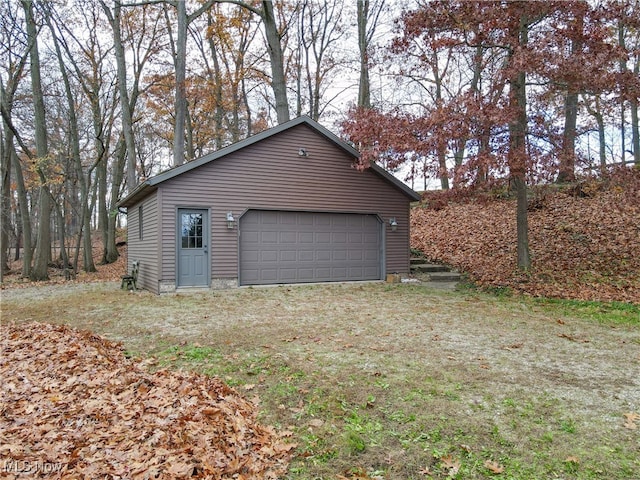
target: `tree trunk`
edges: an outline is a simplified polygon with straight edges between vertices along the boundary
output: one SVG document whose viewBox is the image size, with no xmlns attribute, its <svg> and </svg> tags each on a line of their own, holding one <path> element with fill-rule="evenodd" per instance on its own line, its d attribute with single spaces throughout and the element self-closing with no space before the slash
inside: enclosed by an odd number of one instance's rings
<svg viewBox="0 0 640 480">
<path fill-rule="evenodd" d="M 93 272 L 97 271 L 93 258 L 92 237 L 92 226 L 91 221 L 92 211 L 89 194 L 90 190 L 90 185 L 87 185 L 87 197 L 84 203 L 82 216 L 83 220 L 83 228 L 84 232 L 83 237 L 83 268 L 85 272 Z"/>
<path fill-rule="evenodd" d="M 631 120 L 633 153 L 634 157 L 634 163 L 636 167 L 640 168 L 640 133 L 638 109 L 638 97 L 632 97 L 631 102 Z M 640 77 L 640 58 L 636 58 L 636 62 L 633 70 L 636 78 Z"/>
<path fill-rule="evenodd" d="M 595 108 L 591 107 L 588 101 L 584 100 L 585 107 L 587 111 L 596 121 L 598 127 L 599 145 L 599 161 L 601 170 L 603 174 L 606 166 L 606 148 L 605 125 L 598 95 L 596 94 L 594 97 Z"/>
<path fill-rule="evenodd" d="M 559 173 L 557 179 L 557 183 L 563 183 L 575 181 L 575 162 L 576 156 L 575 152 L 576 132 L 578 109 L 578 93 L 573 81 L 569 80 L 564 102 L 564 125 L 562 149 L 560 153 L 560 158 Z M 584 14 L 579 13 L 576 19 L 575 32 L 575 36 L 571 41 L 571 56 L 579 55 L 582 49 L 582 42 L 581 38 L 584 33 Z"/>
<path fill-rule="evenodd" d="M 106 263 L 113 263 L 119 258 L 116 242 L 117 202 L 120 197 L 120 188 L 122 183 L 124 167 L 126 160 L 125 152 L 118 148 L 117 159 L 114 170 L 111 186 L 110 196 L 111 200 L 109 211 L 106 245 L 107 245 L 105 257 Z"/>
<path fill-rule="evenodd" d="M 599 155 L 600 165 L 603 172 L 606 166 L 606 145 L 605 126 L 604 119 L 602 113 L 598 111 L 596 117 L 596 121 L 598 126 L 599 146 Z"/>
<path fill-rule="evenodd" d="M 183 164 L 185 160 L 184 147 L 185 149 L 185 132 L 186 110 L 187 109 L 185 80 L 186 74 L 186 48 L 187 22 L 186 1 L 177 1 L 177 36 L 176 57 L 174 62 L 176 79 L 175 102 L 175 122 L 174 129 L 173 162 L 174 166 Z"/>
<path fill-rule="evenodd" d="M 626 141 L 625 126 L 626 122 L 625 113 L 625 98 L 621 95 L 620 102 L 620 131 L 621 153 L 621 160 L 623 164 L 625 164 L 626 148 Z M 625 38 L 625 26 L 623 22 L 619 20 L 618 27 L 618 40 L 620 48 L 624 50 L 626 49 Z M 624 75 L 627 70 L 627 62 L 625 57 L 623 54 L 620 58 L 619 63 L 620 72 Z"/>
<path fill-rule="evenodd" d="M 58 236 L 60 244 L 60 259 L 62 263 L 62 267 L 66 280 L 70 279 L 71 275 L 69 271 L 69 260 L 65 246 L 66 234 L 65 224 L 64 221 L 64 217 L 61 206 L 56 202 L 54 202 L 54 206 L 59 226 Z"/>
<path fill-rule="evenodd" d="M 639 125 L 638 104 L 638 100 L 634 98 L 631 102 L 631 120 L 633 153 L 634 157 L 634 164 L 640 168 L 640 130 Z"/>
<path fill-rule="evenodd" d="M 19 213 L 21 220 L 21 226 L 23 242 L 23 258 L 22 277 L 29 277 L 31 273 L 31 266 L 33 257 L 32 232 L 30 214 L 28 204 L 27 191 L 25 185 L 24 178 L 20 161 L 13 145 L 11 146 L 12 154 L 12 161 L 16 178 L 18 199 Z"/>
<path fill-rule="evenodd" d="M 108 183 L 107 178 L 107 158 L 105 155 L 96 167 L 96 178 L 97 186 L 98 230 L 101 234 L 102 248 L 102 257 L 100 261 L 101 264 L 106 264 L 106 258 L 108 221 L 107 200 Z"/>
<path fill-rule="evenodd" d="M 358 44 L 360 59 L 360 73 L 357 106 L 364 108 L 371 108 L 370 86 L 369 67 L 369 58 L 368 51 L 369 45 L 367 32 L 367 28 L 369 13 L 369 8 L 370 4 L 369 0 L 357 0 L 357 7 Z"/>
<path fill-rule="evenodd" d="M 16 224 L 15 239 L 14 250 L 14 261 L 18 261 L 21 257 L 20 253 L 22 249 L 22 219 L 20 211 L 20 206 L 17 200 L 15 203 L 16 218 L 15 222 Z"/>
<path fill-rule="evenodd" d="M 450 188 L 448 175 L 447 171 L 446 156 L 446 152 L 444 147 L 438 146 L 437 150 L 437 154 L 439 167 L 439 173 L 441 184 L 442 190 L 447 190 Z"/>
<path fill-rule="evenodd" d="M 9 246 L 9 231 L 11 223 L 11 198 L 10 194 L 11 182 L 11 156 L 12 132 L 7 128 L 5 137 L 0 139 L 2 142 L 0 156 L 0 224 L 0 283 L 2 283 L 4 274 L 8 270 Z"/>
<path fill-rule="evenodd" d="M 509 100 L 511 109 L 515 114 L 515 118 L 509 123 L 509 134 L 510 134 L 508 159 L 511 179 L 516 190 L 517 204 L 516 214 L 517 234 L 517 264 L 519 269 L 526 271 L 531 268 L 528 233 L 527 198 L 526 171 L 526 131 L 527 125 L 526 102 L 526 73 L 521 71 L 513 74 L 510 80 Z M 525 18 L 520 18 L 519 28 L 511 34 L 518 40 L 514 44 L 521 46 L 526 46 L 528 39 L 528 26 Z M 509 54 L 509 61 L 512 62 L 513 50 Z"/>
<path fill-rule="evenodd" d="M 30 47 L 30 61 L 31 79 L 34 108 L 34 118 L 36 153 L 36 168 L 41 184 L 39 190 L 39 216 L 38 231 L 34 266 L 31 272 L 30 278 L 35 281 L 48 280 L 48 265 L 50 257 L 51 239 L 50 219 L 51 215 L 51 196 L 44 173 L 38 162 L 47 158 L 48 154 L 45 109 L 43 92 L 41 83 L 40 64 L 37 40 L 37 31 L 33 11 L 33 0 L 22 0 L 22 4 L 25 11 L 25 18 Z"/>
<path fill-rule="evenodd" d="M 272 87 L 274 94 L 276 105 L 277 120 L 280 125 L 290 120 L 290 116 L 289 109 L 286 86 L 286 80 L 284 70 L 284 57 L 281 42 L 281 36 L 278 30 L 273 9 L 273 3 L 269 0 L 262 0 L 262 19 L 265 26 L 265 35 L 267 40 L 270 62 L 272 73 Z"/>
<path fill-rule="evenodd" d="M 213 36 L 208 36 L 208 42 L 213 62 L 213 72 L 215 85 L 214 89 L 215 107 L 214 117 L 215 131 L 215 140 L 216 150 L 223 148 L 223 137 L 222 133 L 223 129 L 223 120 L 224 116 L 223 101 L 222 76 L 220 64 Z M 210 11 L 208 12 L 207 21 L 208 27 L 212 28 L 214 20 Z"/>
<path fill-rule="evenodd" d="M 129 96 L 127 88 L 125 55 L 122 40 L 120 23 L 121 11 L 121 6 L 120 1 L 116 0 L 114 4 L 113 14 L 106 5 L 103 0 L 99 0 L 103 9 L 108 18 L 113 30 L 114 42 L 114 48 L 116 60 L 118 87 L 120 99 L 122 127 L 127 151 L 127 187 L 129 192 L 133 191 L 137 185 L 135 142 L 133 130 L 132 113 Z"/>
<path fill-rule="evenodd" d="M 578 102 L 578 93 L 572 89 L 565 96 L 564 111 L 565 117 L 562 148 L 560 154 L 560 160 L 559 171 L 556 183 L 565 183 L 575 181 L 575 148 Z"/>
</svg>

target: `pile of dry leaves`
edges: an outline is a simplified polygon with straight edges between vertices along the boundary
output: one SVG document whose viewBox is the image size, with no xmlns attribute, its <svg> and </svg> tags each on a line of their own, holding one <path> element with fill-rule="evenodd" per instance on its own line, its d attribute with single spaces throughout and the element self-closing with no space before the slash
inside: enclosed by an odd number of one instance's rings
<svg viewBox="0 0 640 480">
<path fill-rule="evenodd" d="M 126 358 L 120 346 L 88 332 L 55 325 L 33 323 L 19 326 L 0 326 L 2 349 L 0 362 L 0 476 L 9 477 L 24 474 L 44 478 L 120 478 L 135 479 L 204 478 L 219 479 L 280 478 L 286 470 L 294 447 L 271 428 L 256 423 L 256 407 L 218 379 L 192 373 L 161 371 L 150 373 L 142 366 Z"/>
</svg>

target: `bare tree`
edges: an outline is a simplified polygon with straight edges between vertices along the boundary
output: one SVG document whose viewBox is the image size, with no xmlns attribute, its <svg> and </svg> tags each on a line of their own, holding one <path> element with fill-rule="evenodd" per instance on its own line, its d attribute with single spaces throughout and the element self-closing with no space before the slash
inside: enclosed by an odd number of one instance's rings
<svg viewBox="0 0 640 480">
<path fill-rule="evenodd" d="M 278 28 L 276 17 L 274 11 L 272 0 L 264 0 L 260 1 L 261 7 L 257 7 L 253 5 L 240 0 L 215 0 L 218 2 L 223 2 L 235 4 L 245 8 L 255 14 L 261 19 L 264 26 L 271 69 L 271 86 L 274 94 L 277 119 L 278 123 L 280 124 L 290 120 L 289 106 L 287 92 L 287 85 L 284 66 L 284 56 L 282 44 L 282 39 L 286 31 L 287 25 Z"/>
<path fill-rule="evenodd" d="M 112 28 L 117 71 L 118 87 L 120 98 L 121 116 L 123 133 L 126 146 L 127 167 L 126 168 L 127 187 L 130 192 L 134 190 L 138 182 L 136 167 L 135 138 L 133 131 L 133 127 L 132 112 L 127 85 L 126 63 L 121 30 L 121 4 L 120 0 L 114 0 L 113 12 L 104 2 L 104 0 L 100 0 L 101 7 L 105 13 Z"/>
<path fill-rule="evenodd" d="M 25 231 L 24 235 L 28 242 L 24 250 L 25 255 L 24 259 L 23 274 L 29 276 L 32 257 L 31 240 L 31 226 L 21 165 L 15 152 L 13 131 L 10 125 L 15 96 L 28 58 L 29 50 L 25 32 L 21 29 L 18 17 L 18 7 L 8 3 L 3 3 L 0 7 L 0 43 L 3 47 L 1 51 L 2 64 L 6 69 L 6 84 L 0 75 L 0 107 L 3 119 L 0 125 L 0 197 L 0 221 L 1 225 L 0 240 L 0 283 L 8 265 L 9 239 L 9 231 L 11 227 L 11 174 L 12 170 L 16 171 L 16 182 L 18 186 L 19 207 L 25 215 L 17 215 L 16 222 L 17 231 Z M 20 236 L 18 233 L 16 240 L 16 256 L 19 255 Z M 18 219 L 27 223 L 20 227 Z"/>
<path fill-rule="evenodd" d="M 308 104 L 308 116 L 317 121 L 330 103 L 332 99 L 325 99 L 325 94 L 338 75 L 333 75 L 344 62 L 336 46 L 344 36 L 343 13 L 343 2 L 336 0 L 323 0 L 322 2 L 306 0 L 298 4 L 298 16 L 299 56 L 298 77 L 303 76 Z M 298 109 L 300 114 L 303 93 L 302 80 L 298 78 Z M 341 89 L 335 96 L 342 94 Z"/>
<path fill-rule="evenodd" d="M 365 108 L 371 108 L 370 79 L 369 68 L 371 43 L 377 27 L 379 18 L 385 7 L 385 0 L 357 0 L 357 27 L 360 73 L 357 106 Z"/>
<path fill-rule="evenodd" d="M 35 281 L 48 280 L 48 264 L 50 259 L 51 237 L 50 221 L 51 217 L 51 195 L 43 167 L 43 162 L 47 161 L 48 154 L 47 133 L 44 98 L 41 81 L 39 50 L 38 52 L 37 29 L 32 0 L 22 0 L 30 49 L 29 53 L 32 91 L 34 106 L 34 118 L 36 153 L 36 169 L 40 181 L 39 196 L 39 222 L 34 265 L 29 277 Z"/>
</svg>

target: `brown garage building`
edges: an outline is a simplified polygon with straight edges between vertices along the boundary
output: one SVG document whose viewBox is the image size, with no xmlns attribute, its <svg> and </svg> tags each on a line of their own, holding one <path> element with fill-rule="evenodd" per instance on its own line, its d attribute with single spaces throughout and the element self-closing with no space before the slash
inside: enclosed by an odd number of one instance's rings
<svg viewBox="0 0 640 480">
<path fill-rule="evenodd" d="M 171 169 L 145 181 L 118 204 L 127 209 L 128 249 L 128 270 L 136 259 L 140 264 L 138 286 L 159 293 L 194 287 L 219 288 L 227 286 L 384 279 L 387 273 L 409 273 L 409 204 L 421 197 L 376 164 L 363 172 L 353 169 L 353 161 L 360 153 L 309 117 L 300 117 L 196 160 Z"/>
</svg>

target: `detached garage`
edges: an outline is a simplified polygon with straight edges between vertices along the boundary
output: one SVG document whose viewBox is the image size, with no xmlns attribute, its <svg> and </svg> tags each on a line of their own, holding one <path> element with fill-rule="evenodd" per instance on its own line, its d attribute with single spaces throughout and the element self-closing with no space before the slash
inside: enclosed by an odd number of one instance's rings
<svg viewBox="0 0 640 480">
<path fill-rule="evenodd" d="M 138 285 L 159 294 L 183 288 L 220 288 L 233 286 L 343 281 L 381 280 L 389 273 L 409 273 L 409 204 L 420 196 L 375 164 L 362 173 L 351 166 L 360 153 L 308 117 L 299 117 L 206 156 L 162 173 L 145 181 L 118 204 L 127 208 L 128 247 L 128 269 L 135 260 L 140 264 Z"/>
</svg>

